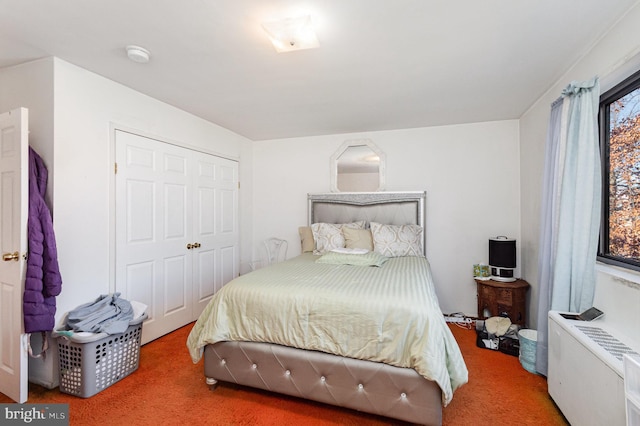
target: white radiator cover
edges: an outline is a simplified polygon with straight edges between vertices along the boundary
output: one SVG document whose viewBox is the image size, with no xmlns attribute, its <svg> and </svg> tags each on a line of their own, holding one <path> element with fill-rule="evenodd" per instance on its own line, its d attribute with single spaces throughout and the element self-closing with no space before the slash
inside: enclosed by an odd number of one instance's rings
<svg viewBox="0 0 640 426">
<path fill-rule="evenodd" d="M 566 320 L 558 312 L 550 311 L 549 315 L 548 386 L 549 393 L 568 421 L 573 425 L 603 425 L 612 426 L 626 424 L 622 354 L 637 351 L 626 339 L 607 326 L 606 318 L 590 322 Z"/>
</svg>

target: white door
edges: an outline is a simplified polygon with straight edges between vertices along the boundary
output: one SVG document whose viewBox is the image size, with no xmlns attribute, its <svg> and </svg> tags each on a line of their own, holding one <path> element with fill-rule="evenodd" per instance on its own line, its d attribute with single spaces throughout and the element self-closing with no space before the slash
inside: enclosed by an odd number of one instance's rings
<svg viewBox="0 0 640 426">
<path fill-rule="evenodd" d="M 23 298 L 25 274 L 25 257 L 27 246 L 28 190 L 28 109 L 21 108 L 0 115 L 0 250 L 2 257 L 0 264 L 0 337 L 0 392 L 17 402 L 22 403 L 26 401 L 28 396 L 28 357 L 26 349 L 26 335 L 24 331 L 22 302 Z"/>
<path fill-rule="evenodd" d="M 191 252 L 186 246 L 191 243 L 192 195 L 188 188 L 187 159 L 184 152 L 172 145 L 159 143 L 155 140 L 124 132 L 116 131 L 116 160 L 118 167 L 116 178 L 116 289 L 124 298 L 141 302 L 148 306 L 148 318 L 143 328 L 145 342 L 164 335 L 167 331 L 178 328 L 191 321 Z"/>
<path fill-rule="evenodd" d="M 116 160 L 117 164 L 116 185 L 116 288 L 125 298 L 142 302 L 149 306 L 149 317 L 143 328 L 143 344 L 195 320 L 215 291 L 232 278 L 238 275 L 237 176 L 237 163 L 235 162 L 122 131 L 116 131 Z M 224 192 L 233 188 L 231 196 Z M 227 214 L 232 214 L 233 218 L 225 219 Z"/>
<path fill-rule="evenodd" d="M 194 206 L 194 240 L 197 246 L 193 250 L 194 261 L 193 268 L 194 273 L 193 318 L 197 318 L 211 298 L 221 287 L 239 274 L 238 243 L 239 236 L 237 219 L 238 215 L 238 175 L 237 162 L 203 153 L 193 152 Z"/>
</svg>

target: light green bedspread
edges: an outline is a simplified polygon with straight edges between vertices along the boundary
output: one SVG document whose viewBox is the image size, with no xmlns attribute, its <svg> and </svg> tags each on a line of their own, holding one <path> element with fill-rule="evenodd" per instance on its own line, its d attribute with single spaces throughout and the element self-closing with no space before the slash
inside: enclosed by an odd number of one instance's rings
<svg viewBox="0 0 640 426">
<path fill-rule="evenodd" d="M 468 372 L 456 341 L 446 323 L 438 304 L 428 261 L 422 257 L 405 257 L 391 258 L 379 267 L 326 264 L 316 263 L 317 256 L 307 253 L 290 260 L 236 278 L 216 293 L 199 318 L 189 335 L 187 343 L 194 364 L 200 360 L 205 345 L 223 341 L 258 341 L 326 352 L 347 357 L 382 362 L 396 366 L 412 368 L 427 379 L 434 381 L 441 387 L 444 406 L 451 401 L 454 390 L 468 381 Z"/>
</svg>

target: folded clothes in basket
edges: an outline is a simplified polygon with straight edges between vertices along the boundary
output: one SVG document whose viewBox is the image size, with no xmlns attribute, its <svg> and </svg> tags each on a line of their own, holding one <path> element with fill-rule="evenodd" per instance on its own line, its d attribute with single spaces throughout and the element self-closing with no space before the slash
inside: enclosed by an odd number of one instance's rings
<svg viewBox="0 0 640 426">
<path fill-rule="evenodd" d="M 129 324 L 134 318 L 134 309 L 131 302 L 121 298 L 119 293 L 115 293 L 110 295 L 102 295 L 92 302 L 81 305 L 69 312 L 66 318 L 66 328 L 76 333 L 82 332 L 114 334 L 123 333 L 128 328 Z"/>
</svg>

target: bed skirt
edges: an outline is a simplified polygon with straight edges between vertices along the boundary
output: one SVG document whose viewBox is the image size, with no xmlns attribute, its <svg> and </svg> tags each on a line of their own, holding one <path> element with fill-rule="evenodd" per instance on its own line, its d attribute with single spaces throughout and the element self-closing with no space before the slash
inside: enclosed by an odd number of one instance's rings
<svg viewBox="0 0 640 426">
<path fill-rule="evenodd" d="M 249 342 L 219 342 L 204 348 L 204 371 L 208 385 L 214 385 L 219 381 L 229 382 L 302 398 L 414 423 L 429 425 L 442 425 L 442 392 L 437 384 L 422 377 L 413 369 L 396 367 L 382 363 L 342 357 L 322 352 L 304 350 L 273 344 Z"/>
</svg>

